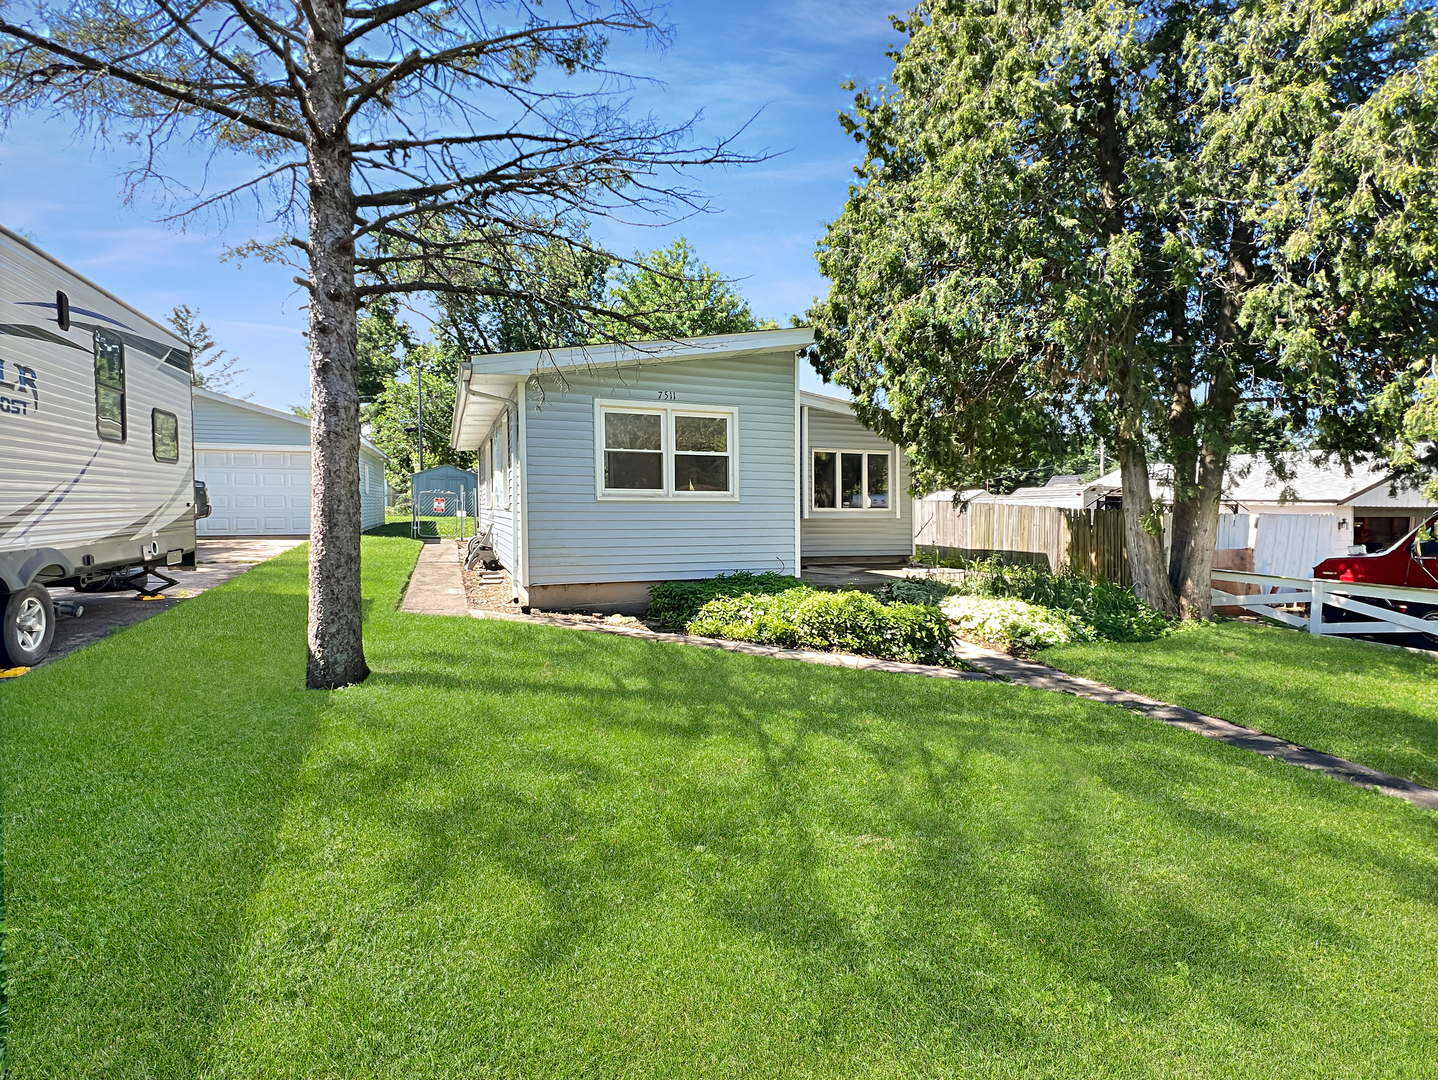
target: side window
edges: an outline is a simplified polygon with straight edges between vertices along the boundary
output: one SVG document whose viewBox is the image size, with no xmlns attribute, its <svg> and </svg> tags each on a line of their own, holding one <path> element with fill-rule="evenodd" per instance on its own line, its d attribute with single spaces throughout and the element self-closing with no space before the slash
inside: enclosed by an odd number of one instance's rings
<svg viewBox="0 0 1438 1080">
<path fill-rule="evenodd" d="M 125 442 L 126 436 L 124 342 L 98 328 L 94 333 L 96 423 L 98 436 L 106 441 Z"/>
<path fill-rule="evenodd" d="M 152 413 L 152 449 L 155 460 L 168 463 L 176 463 L 179 459 L 178 419 L 176 415 L 156 408 Z"/>
<path fill-rule="evenodd" d="M 660 412 L 623 412 L 605 410 L 603 414 L 603 489 L 615 491 L 664 491 L 664 449 L 663 442 L 664 414 Z"/>
<path fill-rule="evenodd" d="M 674 437 L 673 480 L 675 492 L 728 492 L 730 488 L 730 459 L 729 418 L 724 416 L 686 415 L 675 414 L 673 418 Z"/>
<path fill-rule="evenodd" d="M 1429 559 L 1438 558 L 1438 523 L 1431 524 L 1420 530 L 1415 538 L 1415 554 L 1418 558 Z"/>
<path fill-rule="evenodd" d="M 816 510 L 888 510 L 891 504 L 892 454 L 841 450 L 818 450 L 813 452 L 812 508 Z"/>
</svg>

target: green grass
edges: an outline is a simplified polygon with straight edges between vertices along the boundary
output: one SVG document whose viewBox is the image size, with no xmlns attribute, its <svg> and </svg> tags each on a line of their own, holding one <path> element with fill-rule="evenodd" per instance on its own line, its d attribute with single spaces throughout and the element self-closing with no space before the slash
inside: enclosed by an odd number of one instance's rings
<svg viewBox="0 0 1438 1080">
<path fill-rule="evenodd" d="M 1274 627 L 1235 622 L 1219 622 L 1146 644 L 1080 643 L 1046 650 L 1039 658 L 1065 671 L 1204 712 L 1431 786 L 1438 787 L 1438 658 Z"/>
<path fill-rule="evenodd" d="M 454 538 L 459 535 L 460 521 L 455 515 L 444 517 L 420 517 L 421 537 L 432 538 Z M 386 512 L 386 524 L 369 530 L 369 535 L 412 536 L 412 519 L 409 513 Z M 463 532 L 466 539 L 474 535 L 478 519 L 471 514 L 463 518 Z"/>
<path fill-rule="evenodd" d="M 14 1077 L 40 1077 L 1152 1077 L 1427 1076 L 1438 1053 L 1430 1003 L 1438 986 L 1438 816 L 1101 705 L 1009 686 L 890 676 L 512 623 L 400 615 L 394 606 L 418 545 L 400 538 L 365 540 L 369 681 L 335 693 L 304 692 L 304 549 L 297 549 L 177 608 L 1 688 L 0 722 Z"/>
</svg>

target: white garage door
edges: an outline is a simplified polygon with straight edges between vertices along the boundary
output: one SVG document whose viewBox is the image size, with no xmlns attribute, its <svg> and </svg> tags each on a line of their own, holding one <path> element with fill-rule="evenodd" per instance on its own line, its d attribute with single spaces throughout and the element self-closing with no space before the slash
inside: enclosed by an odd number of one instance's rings
<svg viewBox="0 0 1438 1080">
<path fill-rule="evenodd" d="M 272 536 L 307 535 L 309 531 L 310 471 L 309 453 L 247 450 L 242 448 L 213 449 L 206 448 L 197 450 L 196 478 L 206 483 L 212 508 L 211 516 L 196 523 L 199 536 Z"/>
</svg>

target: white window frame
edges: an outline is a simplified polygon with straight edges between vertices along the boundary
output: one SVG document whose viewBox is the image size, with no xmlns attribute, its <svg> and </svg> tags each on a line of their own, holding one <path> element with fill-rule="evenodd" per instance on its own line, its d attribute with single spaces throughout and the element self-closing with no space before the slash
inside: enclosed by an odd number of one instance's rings
<svg viewBox="0 0 1438 1080">
<path fill-rule="evenodd" d="M 814 446 L 807 451 L 808 457 L 806 465 L 809 474 L 808 495 L 809 513 L 820 515 L 852 516 L 865 514 L 880 515 L 891 515 L 895 513 L 897 477 L 895 454 L 892 448 L 887 450 L 844 447 Z M 814 456 L 821 453 L 862 455 L 863 466 L 861 479 L 865 505 L 861 507 L 818 507 L 815 502 L 817 491 L 817 477 L 814 467 Z M 886 506 L 878 507 L 869 505 L 868 478 L 869 455 L 884 455 L 888 457 L 889 488 Z M 841 458 L 836 458 L 835 497 L 839 496 Z"/>
<path fill-rule="evenodd" d="M 662 499 L 708 502 L 734 502 L 740 499 L 740 469 L 739 408 L 730 406 L 694 405 L 652 405 L 645 401 L 596 399 L 594 405 L 595 488 L 597 501 L 647 501 Z M 661 415 L 662 488 L 654 490 L 608 489 L 604 487 L 604 415 L 607 411 Z M 725 492 L 707 492 L 676 490 L 674 486 L 674 421 L 677 416 L 723 417 L 728 421 L 728 449 L 730 490 Z"/>
</svg>

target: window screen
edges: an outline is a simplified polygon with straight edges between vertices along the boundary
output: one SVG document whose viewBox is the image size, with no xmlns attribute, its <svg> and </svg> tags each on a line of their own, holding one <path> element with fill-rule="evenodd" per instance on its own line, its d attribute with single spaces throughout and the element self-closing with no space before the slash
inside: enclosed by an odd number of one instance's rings
<svg viewBox="0 0 1438 1080">
<path fill-rule="evenodd" d="M 156 409 L 152 411 L 152 447 L 155 460 L 168 463 L 179 462 L 178 420 L 175 414 Z"/>
<path fill-rule="evenodd" d="M 818 509 L 832 509 L 837 507 L 836 498 L 835 469 L 838 455 L 832 452 L 822 451 L 814 453 L 814 489 L 813 506 Z"/>
<path fill-rule="evenodd" d="M 724 417 L 675 414 L 674 419 L 674 484 L 676 492 L 725 492 L 730 490 L 728 419 Z"/>
<path fill-rule="evenodd" d="M 869 454 L 867 458 L 867 471 L 866 490 L 869 508 L 887 508 L 889 504 L 889 454 Z"/>
<path fill-rule="evenodd" d="M 662 491 L 664 487 L 663 466 L 663 413 L 634 413 L 605 411 L 603 415 L 604 427 L 604 488 L 615 490 L 643 490 Z"/>
<path fill-rule="evenodd" d="M 842 453 L 840 469 L 841 497 L 840 506 L 844 508 L 864 508 L 863 498 L 864 493 L 863 474 L 864 455 L 857 453 Z"/>
<path fill-rule="evenodd" d="M 96 422 L 99 437 L 107 441 L 124 442 L 126 435 L 124 344 L 120 339 L 102 330 L 95 330 L 94 335 Z"/>
</svg>

